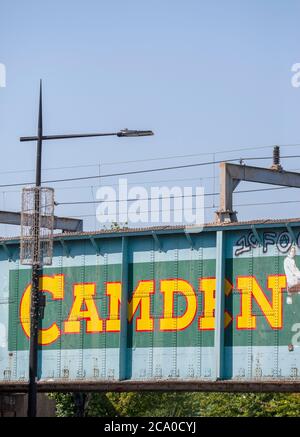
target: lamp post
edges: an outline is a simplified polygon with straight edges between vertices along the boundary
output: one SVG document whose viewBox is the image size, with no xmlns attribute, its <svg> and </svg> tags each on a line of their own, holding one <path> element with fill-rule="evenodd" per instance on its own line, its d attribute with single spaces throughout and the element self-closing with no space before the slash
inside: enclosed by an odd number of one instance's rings
<svg viewBox="0 0 300 437">
<path fill-rule="evenodd" d="M 37 136 L 24 137 L 20 137 L 20 142 L 33 141 L 37 141 L 36 166 L 36 178 L 35 185 L 36 187 L 34 199 L 34 215 L 33 220 L 34 236 L 32 266 L 32 279 L 30 311 L 30 336 L 29 359 L 29 377 L 28 400 L 28 408 L 27 415 L 30 417 L 36 417 L 37 401 L 37 388 L 38 366 L 38 336 L 40 321 L 41 320 L 40 313 L 41 307 L 44 306 L 42 299 L 39 299 L 39 279 L 42 272 L 42 266 L 39 253 L 40 241 L 40 202 L 39 189 L 42 183 L 41 178 L 42 152 L 42 142 L 45 140 L 53 140 L 79 138 L 115 136 L 120 137 L 136 137 L 153 135 L 153 132 L 149 130 L 142 131 L 138 130 L 132 130 L 124 129 L 117 132 L 105 133 L 72 134 L 60 135 L 53 135 L 47 136 L 43 135 L 42 95 L 42 83 L 40 80 L 39 110 L 38 117 L 38 129 Z"/>
</svg>

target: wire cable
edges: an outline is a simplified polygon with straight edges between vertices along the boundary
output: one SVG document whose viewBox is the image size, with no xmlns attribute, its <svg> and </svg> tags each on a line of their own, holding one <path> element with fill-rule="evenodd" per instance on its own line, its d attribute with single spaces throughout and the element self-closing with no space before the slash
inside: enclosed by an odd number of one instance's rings
<svg viewBox="0 0 300 437">
<path fill-rule="evenodd" d="M 248 203 L 240 204 L 234 205 L 238 207 L 249 206 L 260 206 L 278 204 L 285 204 L 300 203 L 300 200 L 290 200 L 286 201 L 280 201 L 257 203 Z M 155 211 L 147 210 L 143 210 L 139 211 L 139 213 L 156 212 L 162 213 L 165 211 L 179 211 L 182 209 L 180 208 L 171 208 L 173 209 L 163 210 L 153 210 Z M 87 214 L 83 215 L 78 215 L 72 217 L 76 218 L 93 217 L 94 217 L 94 214 Z M 204 209 L 212 209 L 216 207 L 217 206 L 210 205 L 212 206 L 204 206 Z M 190 208 L 186 208 L 186 210 L 194 210 L 195 208 L 196 207 L 192 207 Z M 116 214 L 112 213 L 110 214 L 106 214 L 106 216 L 116 216 L 114 215 Z"/>
<path fill-rule="evenodd" d="M 251 145 L 233 149 L 219 150 L 212 152 L 204 152 L 192 154 L 173 155 L 153 158 L 148 158 L 133 160 L 104 162 L 100 165 L 111 165 L 124 164 L 145 162 L 154 161 L 158 161 L 170 159 L 189 158 L 200 156 L 206 156 L 216 154 L 222 154 L 236 152 L 252 150 L 260 150 L 264 149 L 273 148 L 275 145 L 258 145 L 250 146 Z M 70 169 L 83 168 L 94 167 L 98 167 L 98 164 L 85 164 L 81 165 L 77 165 L 57 167 L 52 167 L 44 168 L 43 171 L 61 170 Z M 36 169 L 26 169 L 22 170 L 11 170 L 0 172 L 0 174 L 10 174 L 17 173 L 34 172 Z M 278 144 L 278 146 L 283 147 L 295 147 L 300 146 L 300 143 L 292 143 L 290 144 Z"/>
<path fill-rule="evenodd" d="M 99 175 L 87 176 L 61 179 L 47 180 L 42 181 L 43 184 L 48 183 L 55 183 L 72 181 L 85 180 L 105 178 L 119 176 L 147 173 L 157 172 L 196 167 L 209 165 L 213 165 L 218 163 L 229 162 L 241 162 L 247 160 L 263 160 L 272 158 L 268 156 L 269 157 L 258 157 L 236 158 L 225 160 L 212 161 L 197 163 L 189 164 L 173 166 L 157 168 L 148 169 L 132 171 Z M 31 185 L 35 182 L 25 182 L 23 183 L 5 184 L 1 184 L 0 188 L 7 187 L 13 187 L 18 186 Z M 291 155 L 289 156 L 283 156 L 280 158 L 300 158 L 300 155 Z"/>
<path fill-rule="evenodd" d="M 94 204 L 104 202 L 112 203 L 142 201 L 171 199 L 182 198 L 186 197 L 189 198 L 194 197 L 192 198 L 198 197 L 215 196 L 220 194 L 220 192 L 214 192 L 210 193 L 197 194 L 185 195 L 183 194 L 179 196 L 161 197 L 155 197 L 126 199 L 104 200 L 82 201 L 56 202 L 56 206 L 67 205 Z M 238 194 L 256 192 L 260 192 L 278 190 L 292 188 L 294 187 L 285 186 L 283 187 L 265 188 L 261 189 L 257 189 L 241 190 L 234 192 L 234 194 Z"/>
</svg>

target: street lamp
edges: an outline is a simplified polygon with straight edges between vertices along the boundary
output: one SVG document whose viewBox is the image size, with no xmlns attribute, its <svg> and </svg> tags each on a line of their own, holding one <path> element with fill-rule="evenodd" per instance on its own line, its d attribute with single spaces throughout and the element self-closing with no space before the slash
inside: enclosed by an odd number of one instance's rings
<svg viewBox="0 0 300 437">
<path fill-rule="evenodd" d="M 124 129 L 117 132 L 109 133 L 102 133 L 80 134 L 75 134 L 59 135 L 41 136 L 41 140 L 47 140 L 68 139 L 77 138 L 98 137 L 110 136 L 127 137 L 133 137 L 150 136 L 155 134 L 149 130 L 144 131 L 142 130 L 132 130 Z M 20 137 L 21 142 L 31 141 L 35 141 L 39 140 L 39 136 L 31 136 L 29 137 Z"/>
<path fill-rule="evenodd" d="M 112 136 L 123 137 L 136 137 L 153 135 L 153 132 L 149 130 L 142 131 L 138 130 L 132 130 L 124 129 L 117 132 L 107 133 L 74 134 L 60 135 L 53 135 L 47 136 L 43 135 L 42 95 L 42 81 L 40 81 L 39 109 L 38 118 L 38 129 L 37 136 L 24 137 L 20 137 L 20 142 L 33 141 L 37 141 L 36 168 L 36 187 L 34 199 L 34 206 L 33 229 L 35 229 L 33 246 L 32 269 L 32 279 L 30 313 L 30 336 L 29 359 L 29 377 L 28 400 L 28 410 L 27 415 L 30 417 L 36 417 L 37 397 L 38 346 L 38 335 L 40 320 L 40 310 L 44 300 L 39 299 L 39 278 L 42 272 L 42 266 L 39 254 L 40 240 L 40 202 L 39 189 L 41 185 L 42 144 L 43 140 L 53 140 L 79 138 Z"/>
</svg>

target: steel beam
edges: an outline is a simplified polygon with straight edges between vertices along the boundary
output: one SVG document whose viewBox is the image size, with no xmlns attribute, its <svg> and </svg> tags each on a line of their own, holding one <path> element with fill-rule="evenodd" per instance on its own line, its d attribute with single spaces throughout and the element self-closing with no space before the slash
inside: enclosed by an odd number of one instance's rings
<svg viewBox="0 0 300 437">
<path fill-rule="evenodd" d="M 92 235 L 90 238 L 90 240 L 95 250 L 97 256 L 101 255 L 100 254 L 100 246 L 98 242 L 97 244 L 96 237 L 95 239 Z"/>
<path fill-rule="evenodd" d="M 217 212 L 217 217 L 216 218 L 218 222 L 232 222 L 237 221 L 236 211 L 233 211 L 233 205 L 232 196 L 235 189 L 240 181 L 244 181 L 260 183 L 281 186 L 300 188 L 300 173 L 285 171 L 280 168 L 265 168 L 234 164 L 224 162 L 220 164 L 220 208 Z"/>
<path fill-rule="evenodd" d="M 59 241 L 63 249 L 64 254 L 67 258 L 70 257 L 70 250 L 68 244 L 62 239 L 57 240 Z"/>
<path fill-rule="evenodd" d="M 128 315 L 128 256 L 128 241 L 127 237 L 122 237 L 122 255 L 121 288 L 121 293 L 120 316 L 120 325 L 119 348 L 119 380 L 123 380 L 126 379 L 127 361 L 127 331 L 128 321 L 127 323 Z"/>
<path fill-rule="evenodd" d="M 170 391 L 211 392 L 274 392 L 300 393 L 300 382 L 294 380 L 270 381 L 251 381 L 247 380 L 241 381 L 228 380 L 220 381 L 200 381 L 196 379 L 180 380 L 160 379 L 158 380 L 146 380 L 142 381 L 132 380 L 118 381 L 114 380 L 108 381 L 83 380 L 53 381 L 38 381 L 37 386 L 38 392 L 113 392 L 153 391 L 162 392 Z M 26 393 L 28 389 L 28 384 L 23 382 L 4 382 L 0 384 L 0 393 Z"/>
<path fill-rule="evenodd" d="M 153 237 L 159 252 L 162 252 L 162 245 L 160 240 L 156 232 L 154 231 L 152 231 L 152 235 Z"/>
<path fill-rule="evenodd" d="M 251 229 L 256 239 L 258 244 L 261 246 L 263 245 L 262 239 L 261 238 L 254 224 L 252 224 L 251 227 Z"/>
<path fill-rule="evenodd" d="M 54 229 L 58 229 L 67 232 L 77 232 L 83 230 L 83 221 L 79 219 L 64 217 L 60 217 L 54 216 Z M 21 212 L 4 211 L 0 211 L 0 223 L 4 224 L 15 225 L 21 225 Z M 47 220 L 47 218 L 42 217 L 42 226 Z"/>
<path fill-rule="evenodd" d="M 297 244 L 297 238 L 294 231 L 288 222 L 286 225 L 287 231 L 288 231 L 293 243 L 293 244 Z"/>
<path fill-rule="evenodd" d="M 8 261 L 12 261 L 12 257 L 11 253 L 8 248 L 6 244 L 4 243 L 6 242 L 1 242 L 0 245 L 3 249 L 4 250 L 6 255 L 8 259 Z"/>
<path fill-rule="evenodd" d="M 58 229 L 63 231 L 66 232 L 82 232 L 83 230 L 83 220 L 79 219 L 72 218 L 66 217 L 60 217 L 54 216 L 54 229 Z M 42 218 L 42 224 L 43 222 L 43 216 Z"/>
<path fill-rule="evenodd" d="M 187 240 L 190 245 L 191 250 L 194 250 L 194 243 L 192 237 L 191 238 L 190 233 L 185 231 L 185 235 Z"/>
</svg>

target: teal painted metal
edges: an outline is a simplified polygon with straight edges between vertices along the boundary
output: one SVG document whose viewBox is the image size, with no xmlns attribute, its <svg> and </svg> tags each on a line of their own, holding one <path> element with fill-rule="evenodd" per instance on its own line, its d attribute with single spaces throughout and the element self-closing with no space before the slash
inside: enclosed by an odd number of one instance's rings
<svg viewBox="0 0 300 437">
<path fill-rule="evenodd" d="M 68 245 L 64 239 L 59 239 L 59 241 L 62 246 L 65 256 L 68 257 L 70 256 L 70 250 L 68 246 Z"/>
<path fill-rule="evenodd" d="M 262 241 L 260 236 L 259 233 L 258 233 L 255 225 L 251 225 L 251 229 L 259 245 L 262 245 Z"/>
<path fill-rule="evenodd" d="M 98 243 L 96 238 L 92 237 L 90 237 L 90 240 L 94 248 L 97 255 L 101 254 L 100 253 L 100 245 Z"/>
<path fill-rule="evenodd" d="M 224 354 L 224 322 L 225 300 L 225 287 L 224 289 L 225 281 L 225 232 L 221 230 L 217 231 L 216 250 L 216 298 L 215 321 L 215 337 L 214 341 L 215 347 L 215 378 L 218 380 L 223 378 Z"/>
<path fill-rule="evenodd" d="M 119 379 L 122 380 L 126 379 L 127 367 L 127 327 L 128 309 L 127 305 L 128 297 L 128 237 L 122 237 L 122 260 L 121 281 L 122 287 L 120 309 L 120 320 L 119 353 Z"/>
<path fill-rule="evenodd" d="M 8 259 L 8 261 L 11 261 L 12 257 L 11 259 L 11 254 L 8 248 L 6 243 L 4 242 L 2 242 L 1 245 L 3 249 L 4 250 L 6 255 Z"/>
<path fill-rule="evenodd" d="M 294 231 L 289 223 L 285 225 L 287 226 L 286 227 L 289 233 L 294 244 L 297 244 L 297 241 Z"/>
<path fill-rule="evenodd" d="M 181 383 L 216 384 L 223 381 L 240 383 L 275 383 L 282 388 L 282 384 L 293 381 L 294 386 L 300 384 L 300 294 L 295 290 L 289 295 L 285 265 L 299 266 L 299 255 L 289 260 L 290 249 L 295 243 L 300 249 L 300 221 L 284 220 L 264 223 L 256 222 L 204 227 L 203 232 L 196 228 L 160 228 L 141 230 L 123 230 L 115 232 L 89 232 L 55 237 L 53 267 L 44 269 L 43 289 L 47 298 L 43 328 L 43 345 L 40 352 L 40 382 L 49 385 L 49 380 L 63 384 L 85 383 L 117 386 L 118 380 L 127 385 L 157 383 L 163 389 L 168 384 L 174 387 Z M 19 241 L 4 239 L 5 247 L 0 247 L 0 388 L 10 382 L 22 383 L 27 380 L 28 358 L 28 317 L 27 306 L 30 271 L 19 264 Z M 120 328 L 114 321 L 120 321 Z"/>
</svg>

